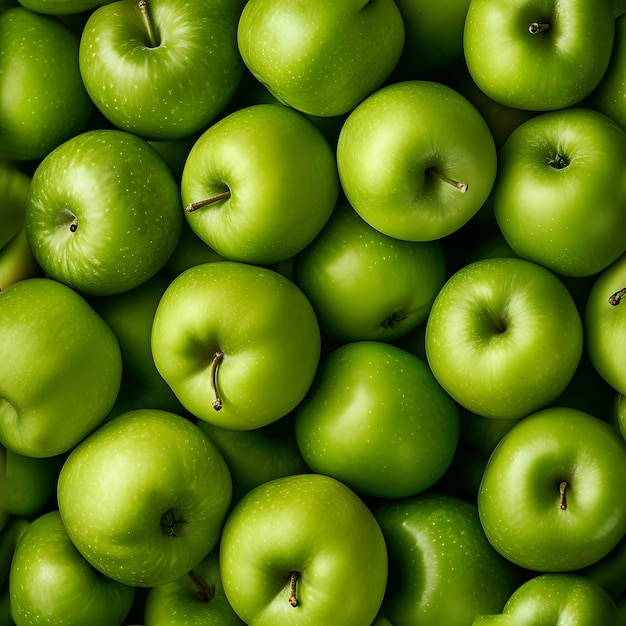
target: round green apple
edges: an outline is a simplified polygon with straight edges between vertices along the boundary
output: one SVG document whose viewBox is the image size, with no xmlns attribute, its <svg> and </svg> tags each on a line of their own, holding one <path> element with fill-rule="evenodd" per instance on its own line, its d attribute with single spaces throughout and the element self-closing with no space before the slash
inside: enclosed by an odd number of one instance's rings
<svg viewBox="0 0 626 626">
<path fill-rule="evenodd" d="M 259 104 L 239 109 L 214 124 L 205 131 L 191 149 L 183 170 L 181 190 L 187 221 L 198 236 L 221 255 L 230 260 L 266 265 L 286 260 L 306 247 L 320 231 L 331 214 L 339 194 L 339 182 L 334 151 L 314 124 L 299 112 L 279 104 Z"/>
<path fill-rule="evenodd" d="M 304 2 L 286 2 L 282 0 L 248 0 L 242 12 L 238 27 L 237 39 L 241 56 L 248 69 L 280 101 L 304 113 L 324 117 L 341 115 L 352 109 L 364 98 L 380 86 L 390 75 L 402 53 L 405 31 L 401 13 L 393 0 L 327 2 L 323 0 L 308 0 Z"/>
<path fill-rule="evenodd" d="M 403 349 L 383 342 L 369 341 L 356 341 L 341 345 L 322 359 L 314 387 L 296 410 L 296 440 L 304 459 L 313 471 L 335 477 L 361 495 L 385 498 L 401 498 L 416 494 L 430 487 L 445 473 L 453 458 L 459 437 L 459 418 L 456 405 L 438 384 L 426 363 Z"/>
<path fill-rule="evenodd" d="M 302 474 L 268 481 L 250 492 L 236 505 L 225 523 L 220 546 L 220 565 L 223 587 L 230 604 L 245 623 L 257 626 L 318 626 L 322 624 L 340 624 L 344 626 L 362 626 L 374 620 L 382 602 L 387 578 L 387 552 L 382 532 L 373 515 L 360 498 L 342 483 L 330 477 L 318 474 Z"/>
<path fill-rule="evenodd" d="M 197 265 L 183 272 L 167 288 L 157 308 L 152 329 L 152 353 L 156 367 L 186 409 L 196 417 L 219 426 L 236 430 L 258 428 L 285 416 L 297 406 L 309 390 L 318 365 L 321 351 L 321 336 L 316 316 L 308 299 L 292 281 L 268 268 L 229 261 L 220 261 Z"/>
<path fill-rule="evenodd" d="M 80 75 L 78 63 L 79 41 L 78 37 L 54 17 L 37 13 L 19 5 L 0 12 L 0 94 L 0 157 L 19 160 L 33 160 L 42 158 L 59 145 L 80 131 L 88 119 L 92 105 Z"/>
<path fill-rule="evenodd" d="M 613 120 L 599 112 L 579 107 L 544 113 L 524 122 L 513 131 L 499 153 L 498 172 L 492 195 L 494 212 L 499 228 L 509 244 L 519 256 L 541 264 L 562 275 L 577 277 L 590 276 L 604 269 L 624 252 L 626 244 L 621 234 L 626 228 L 626 213 L 623 209 L 626 202 L 626 135 Z"/>
<path fill-rule="evenodd" d="M 464 25 L 464 51 L 466 64 L 477 86 L 489 97 L 508 106 L 536 111 L 562 109 L 578 103 L 596 87 L 607 69 L 614 40 L 615 22 L 612 0 L 572 0 L 554 1 L 523 0 L 512 3 L 495 0 L 471 0 Z"/>
<path fill-rule="evenodd" d="M 436 624 L 450 626 L 463 626 L 471 623 L 474 616 L 480 613 L 500 611 L 521 580 L 520 571 L 494 550 L 484 535 L 475 505 L 455 497 L 437 493 L 428 493 L 380 505 L 374 512 L 382 529 L 389 552 L 389 581 L 381 612 L 394 626 L 411 626 L 415 624 Z"/>
<path fill-rule="evenodd" d="M 67 284 L 85 295 L 111 295 L 136 287 L 159 271 L 172 253 L 180 235 L 183 219 L 179 187 L 165 162 L 147 142 L 135 135 L 119 130 L 104 129 L 88 131 L 75 136 L 51 152 L 36 169 L 32 178 L 27 201 L 25 225 L 28 242 L 37 261 L 49 276 Z"/>
<path fill-rule="evenodd" d="M 17 626 L 28 626 L 50 624 L 88 624 L 92 626 L 120 626 L 131 608 L 135 593 L 134 588 L 106 578 L 83 558 L 72 543 L 63 525 L 58 510 L 53 510 L 35 519 L 26 530 L 17 546 L 10 570 L 9 584 L 12 618 Z"/>
<path fill-rule="evenodd" d="M 49 457 L 65 453 L 101 424 L 113 406 L 119 390 L 122 372 L 121 354 L 118 342 L 110 327 L 95 312 L 80 295 L 62 283 L 46 278 L 32 278 L 15 283 L 0 293 L 0 444 L 24 456 Z"/>
<path fill-rule="evenodd" d="M 220 113 L 235 92 L 243 71 L 243 63 L 237 49 L 236 30 L 244 0 L 205 0 L 193 3 L 161 0 L 135 1 L 119 0 L 105 4 L 92 12 L 82 31 L 79 54 L 80 70 L 87 91 L 97 107 L 116 127 L 149 139 L 171 139 L 184 138 L 204 128 Z"/>
<path fill-rule="evenodd" d="M 438 382 L 460 404 L 472 412 L 488 417 L 510 419 L 521 418 L 555 400 L 567 386 L 577 369 L 583 350 L 583 330 L 580 315 L 572 297 L 562 281 L 544 267 L 523 259 L 502 257 L 476 261 L 464 266 L 452 275 L 437 295 L 427 322 L 425 340 L 427 360 Z"/>
<path fill-rule="evenodd" d="M 337 161 L 340 180 L 347 199 L 361 217 L 373 227 L 391 237 L 413 241 L 427 241 L 441 238 L 456 231 L 473 217 L 487 200 L 495 180 L 497 159 L 494 141 L 486 122 L 471 103 L 456 91 L 440 83 L 415 80 L 388 85 L 371 94 L 350 113 L 340 132 L 337 148 Z"/>
<path fill-rule="evenodd" d="M 446 261 L 442 245 L 438 242 L 413 242 L 399 240 L 385 235 L 368 224 L 346 203 L 339 203 L 329 220 L 315 240 L 294 258 L 294 280 L 307 296 L 315 309 L 322 331 L 325 335 L 339 341 L 370 340 L 393 341 L 408 333 L 425 320 L 436 295 L 446 279 Z"/>
<path fill-rule="evenodd" d="M 58 482 L 58 505 L 63 523 L 71 540 L 86 560 L 106 576 L 125 584 L 140 587 L 150 587 L 173 581 L 191 571 L 217 544 L 232 495 L 231 478 L 224 459 L 208 437 L 191 422 L 175 414 L 155 409 L 140 409 L 125 413 L 108 422 L 79 444 L 70 454 L 61 470 Z"/>
<path fill-rule="evenodd" d="M 626 502 L 623 497 L 623 482 L 626 475 L 626 443 L 614 427 L 595 417 L 573 408 L 551 407 L 526 416 L 504 436 L 489 459 L 478 493 L 478 508 L 483 529 L 491 544 L 506 558 L 524 568 L 541 572 L 567 572 L 589 566 L 607 555 L 626 533 Z"/>
</svg>

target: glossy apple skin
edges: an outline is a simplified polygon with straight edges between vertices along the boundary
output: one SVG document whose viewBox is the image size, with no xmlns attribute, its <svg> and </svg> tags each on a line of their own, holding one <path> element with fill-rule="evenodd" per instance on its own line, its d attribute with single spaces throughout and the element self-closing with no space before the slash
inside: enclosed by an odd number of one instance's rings
<svg viewBox="0 0 626 626">
<path fill-rule="evenodd" d="M 248 493 L 237 505 L 228 518 L 222 535 L 220 551 L 220 567 L 224 589 L 232 606 L 244 622 L 258 626 L 318 626 L 322 624 L 341 624 L 345 626 L 361 626 L 373 622 L 381 603 L 387 578 L 387 553 L 382 532 L 373 515 L 360 498 L 341 482 L 320 474 L 302 474 L 269 481 Z M 300 573 L 296 585 L 297 607 L 289 604 L 291 571 Z"/>
<path fill-rule="evenodd" d="M 19 0 L 21 4 L 32 11 L 48 15 L 67 16 L 76 16 L 79 14 L 88 12 L 102 5 L 112 1 L 113 0 Z"/>
<path fill-rule="evenodd" d="M 198 564 L 217 543 L 232 496 L 232 483 L 225 461 L 215 446 L 193 423 L 173 413 L 152 409 L 140 409 L 120 415 L 102 426 L 73 450 L 61 470 L 58 482 L 58 505 L 63 522 L 72 541 L 87 560 L 105 575 L 127 585 L 149 587 L 170 582 L 185 574 Z"/>
<path fill-rule="evenodd" d="M 80 295 L 65 285 L 47 278 L 33 278 L 16 283 L 0 293 L 0 361 L 2 365 L 0 379 L 0 440 L 5 447 L 25 456 L 50 457 L 67 452 L 104 420 L 114 403 L 120 386 L 122 366 L 119 344 L 111 330 Z"/>
<path fill-rule="evenodd" d="M 626 253 L 596 277 L 588 297 L 584 312 L 584 319 L 586 343 L 586 349 L 593 367 L 608 384 L 622 395 L 626 394 L 626 311 L 626 300 L 617 304 L 611 304 L 608 299 L 626 286 Z"/>
<path fill-rule="evenodd" d="M 17 545 L 25 531 L 30 526 L 31 521 L 25 518 L 14 516 L 10 516 L 5 526 L 0 529 L 0 587 L 5 586 L 8 580 L 11 564 Z"/>
<path fill-rule="evenodd" d="M 605 268 L 623 253 L 626 245 L 620 233 L 626 228 L 626 215 L 622 209 L 626 200 L 626 179 L 623 175 L 626 165 L 626 134 L 608 117 L 591 109 L 571 108 L 542 114 L 525 122 L 512 132 L 499 154 L 498 173 L 492 196 L 495 216 L 503 236 L 518 255 L 541 264 L 562 275 L 577 277 L 591 276 Z M 559 156 L 564 160 L 563 166 L 551 164 Z"/>
<path fill-rule="evenodd" d="M 238 46 L 244 62 L 253 75 L 280 101 L 307 114 L 325 117 L 341 115 L 349 111 L 387 79 L 401 55 L 404 42 L 404 24 L 398 7 L 390 0 L 367 2 L 356 0 L 338 3 L 313 0 L 306 2 L 286 3 L 274 0 L 249 0 L 242 12 L 237 35 Z"/>
<path fill-rule="evenodd" d="M 479 616 L 474 620 L 472 626 L 529 626 L 533 624 L 563 624 L 570 623 L 579 626 L 597 626 L 601 624 L 608 626 L 617 626 L 617 609 L 615 603 L 603 589 L 591 581 L 574 573 L 548 573 L 535 576 L 524 583 L 512 594 L 505 606 L 502 614 Z"/>
<path fill-rule="evenodd" d="M 312 303 L 324 334 L 338 341 L 372 340 L 393 341 L 406 334 L 425 320 L 436 295 L 446 279 L 446 259 L 442 245 L 438 242 L 407 242 L 389 237 L 367 224 L 347 203 L 340 203 L 335 208 L 329 220 L 320 233 L 294 260 L 294 281 L 304 292 Z"/>
<path fill-rule="evenodd" d="M 320 131 L 303 114 L 279 104 L 259 104 L 237 110 L 208 128 L 193 146 L 185 163 L 181 184 L 182 199 L 185 207 L 229 190 L 231 194 L 229 198 L 185 214 L 189 225 L 199 237 L 220 254 L 230 260 L 266 265 L 286 260 L 299 252 L 312 241 L 330 217 L 339 193 L 339 183 L 334 152 Z"/>
<path fill-rule="evenodd" d="M 210 600 L 204 600 L 199 593 L 199 589 L 188 574 L 174 581 L 149 589 L 145 598 L 144 626 L 245 626 L 233 610 L 224 592 L 219 569 L 219 551 L 216 547 L 193 569 L 193 573 L 210 595 Z"/>
<path fill-rule="evenodd" d="M 306 394 L 314 378 L 321 352 L 321 339 L 318 322 L 310 302 L 298 287 L 287 278 L 267 268 L 228 261 L 221 261 L 198 265 L 187 270 L 174 279 L 163 295 L 156 312 L 152 332 L 152 353 L 156 367 L 187 410 L 195 416 L 221 427 L 242 430 L 264 426 L 286 415 L 296 407 Z M 222 400 L 222 409 L 213 409 L 210 368 L 213 356 L 218 350 L 225 354 L 216 374 L 216 385 Z"/>
<path fill-rule="evenodd" d="M 9 584 L 12 616 L 16 626 L 26 626 L 55 623 L 88 624 L 95 626 L 118 626 L 122 624 L 131 607 L 135 593 L 134 588 L 106 578 L 93 568 L 78 552 L 69 538 L 57 510 L 53 510 L 35 519 L 24 533 L 17 547 L 11 566 Z"/>
<path fill-rule="evenodd" d="M 521 418 L 555 400 L 566 387 L 576 371 L 582 355 L 583 341 L 582 321 L 571 295 L 562 282 L 548 270 L 532 262 L 515 258 L 495 258 L 476 261 L 463 267 L 450 277 L 437 296 L 428 319 L 425 336 L 427 360 L 435 376 L 444 389 L 460 404 L 472 412 L 488 417 L 510 419 Z"/>
<path fill-rule="evenodd" d="M 430 487 L 443 475 L 452 461 L 459 437 L 459 417 L 456 405 L 439 385 L 425 362 L 401 348 L 377 341 L 356 341 L 339 346 L 322 360 L 314 387 L 296 410 L 296 439 L 303 457 L 313 471 L 337 478 L 361 495 L 385 498 L 402 498 L 421 492 Z"/>
<path fill-rule="evenodd" d="M 614 38 L 615 24 L 612 3 L 608 0 L 590 3 L 585 0 L 570 0 L 558 3 L 532 0 L 524 0 L 515 4 L 503 3 L 498 0 L 471 0 L 464 27 L 464 50 L 467 67 L 479 88 L 492 99 L 515 108 L 541 111 L 565 108 L 576 104 L 591 92 L 599 82 L 608 66 Z M 550 24 L 550 29 L 532 35 L 528 29 L 533 22 Z"/>
<path fill-rule="evenodd" d="M 361 217 L 372 226 L 389 236 L 410 241 L 427 241 L 441 238 L 456 231 L 475 215 L 487 199 L 495 180 L 497 159 L 493 137 L 483 118 L 469 101 L 454 90 L 440 83 L 416 80 L 387 85 L 370 95 L 350 113 L 340 132 L 337 148 L 337 161 L 340 180 L 347 199 Z M 468 185 L 466 193 L 427 173 L 431 168 L 450 178 Z"/>
<path fill-rule="evenodd" d="M 81 75 L 90 96 L 98 108 L 116 127 L 149 139 L 161 140 L 183 138 L 202 129 L 212 121 L 225 106 L 235 92 L 243 71 L 243 63 L 236 46 L 236 28 L 244 0 L 213 0 L 196 3 L 149 0 L 148 8 L 157 36 L 157 46 L 152 46 L 137 3 L 122 1 L 111 2 L 95 10 L 89 17 L 82 32 L 79 57 Z"/>
<path fill-rule="evenodd" d="M 505 435 L 489 459 L 478 493 L 478 507 L 483 528 L 492 545 L 507 558 L 522 567 L 540 572 L 566 572 L 589 566 L 607 555 L 623 537 L 626 530 L 626 504 L 622 496 L 623 480 L 626 473 L 626 443 L 614 427 L 584 412 L 571 408 L 551 407 L 525 417 Z M 561 509 L 560 483 L 566 481 L 566 509 Z"/>
<path fill-rule="evenodd" d="M 471 624 L 474 616 L 482 612 L 500 611 L 521 579 L 519 570 L 499 555 L 488 542 L 481 527 L 475 505 L 453 496 L 432 492 L 380 505 L 374 512 L 384 534 L 390 558 L 389 582 L 381 613 L 395 626 L 410 626 L 414 624 L 445 624 L 451 626 Z"/>
<path fill-rule="evenodd" d="M 76 35 L 53 17 L 36 13 L 21 6 L 9 8 L 0 14 L 0 46 L 3 52 L 0 58 L 0 92 L 12 94 L 0 100 L 0 157 L 18 160 L 33 160 L 42 158 L 57 146 L 80 131 L 87 120 L 93 106 L 81 79 L 78 64 L 79 41 Z"/>
<path fill-rule="evenodd" d="M 43 160 L 34 173 L 28 193 L 25 223 L 27 239 L 37 261 L 50 277 L 65 283 L 85 295 L 110 295 L 131 289 L 156 274 L 173 252 L 181 232 L 183 218 L 179 188 L 167 165 L 148 143 L 135 135 L 119 130 L 104 129 L 85 132 L 75 136 L 57 148 Z M 72 231 L 75 218 L 78 224 Z"/>
</svg>

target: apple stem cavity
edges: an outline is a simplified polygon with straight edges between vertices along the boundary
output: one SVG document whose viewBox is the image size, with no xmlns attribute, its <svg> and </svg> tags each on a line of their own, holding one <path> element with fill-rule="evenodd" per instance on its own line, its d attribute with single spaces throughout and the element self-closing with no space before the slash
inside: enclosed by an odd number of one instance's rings
<svg viewBox="0 0 626 626">
<path fill-rule="evenodd" d="M 527 30 L 532 34 L 538 34 L 546 31 L 550 28 L 550 24 L 548 23 L 532 22 Z"/>
<path fill-rule="evenodd" d="M 187 523 L 182 514 L 178 509 L 172 508 L 166 511 L 161 517 L 160 523 L 163 533 L 171 537 L 175 537 L 179 536 L 179 527 L 183 524 Z"/>
<path fill-rule="evenodd" d="M 557 153 L 548 161 L 549 166 L 553 168 L 558 170 L 565 169 L 569 164 L 569 160 L 564 156 Z"/>
<path fill-rule="evenodd" d="M 566 481 L 562 481 L 559 485 L 560 503 L 560 509 L 563 510 L 567 509 L 566 490 L 568 486 L 568 484 Z"/>
<path fill-rule="evenodd" d="M 230 198 L 231 194 L 230 189 L 209 198 L 194 202 L 189 204 L 186 208 L 186 212 L 193 212 L 199 209 L 204 207 L 218 202 L 222 200 Z"/>
<path fill-rule="evenodd" d="M 290 574 L 290 589 L 289 604 L 293 607 L 297 607 L 299 603 L 297 598 L 296 591 L 296 586 L 299 575 L 298 571 L 292 571 Z"/>
<path fill-rule="evenodd" d="M 619 305 L 621 301 L 626 295 L 626 287 L 625 287 L 612 294 L 609 298 L 608 301 L 610 305 L 615 306 Z"/>
<path fill-rule="evenodd" d="M 147 0 L 139 0 L 138 5 L 141 14 L 148 36 L 149 43 L 149 47 L 154 48 L 158 47 L 159 43 L 154 25 L 149 12 Z"/>
<path fill-rule="evenodd" d="M 434 168 L 431 167 L 425 170 L 427 174 L 436 178 L 454 187 L 463 193 L 467 192 L 468 188 L 468 184 L 461 182 L 455 180 L 443 174 Z"/>
<path fill-rule="evenodd" d="M 212 403 L 213 409 L 217 411 L 221 410 L 223 406 L 221 397 L 220 396 L 217 384 L 217 375 L 219 367 L 224 357 L 224 353 L 220 350 L 216 350 L 211 361 L 210 372 L 210 383 L 213 396 Z"/>
<path fill-rule="evenodd" d="M 202 601 L 208 603 L 212 600 L 215 594 L 215 589 L 209 587 L 192 571 L 188 572 L 188 576 L 193 583 L 196 589 L 197 594 Z"/>
</svg>

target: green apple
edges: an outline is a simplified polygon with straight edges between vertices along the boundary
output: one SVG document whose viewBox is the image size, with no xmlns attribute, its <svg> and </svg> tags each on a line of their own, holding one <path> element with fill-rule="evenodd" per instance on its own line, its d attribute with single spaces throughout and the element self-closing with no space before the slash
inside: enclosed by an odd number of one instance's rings
<svg viewBox="0 0 626 626">
<path fill-rule="evenodd" d="M 550 407 L 536 412 L 524 418 L 505 435 L 492 454 L 485 470 L 478 494 L 478 506 L 481 522 L 489 541 L 503 556 L 522 567 L 541 572 L 566 572 L 589 566 L 606 556 L 626 533 L 626 503 L 622 496 L 623 480 L 626 473 L 626 443 L 614 427 L 595 417 L 576 409 L 565 407 Z"/>
<path fill-rule="evenodd" d="M 74 17 L 78 18 L 96 8 L 113 0 L 19 0 L 20 4 L 37 13 L 71 18 Z"/>
<path fill-rule="evenodd" d="M 236 430 L 258 428 L 285 416 L 297 406 L 309 390 L 318 365 L 321 351 L 321 337 L 318 322 L 309 300 L 291 280 L 268 268 L 230 261 L 221 261 L 198 265 L 188 269 L 171 282 L 158 305 L 152 328 L 152 353 L 156 367 L 186 409 L 196 417 L 219 426 Z"/>
<path fill-rule="evenodd" d="M 514 108 L 542 111 L 566 108 L 577 103 L 589 94 L 601 80 L 608 66 L 614 40 L 615 20 L 611 0 L 567 0 L 556 2 L 552 0 L 522 0 L 512 3 L 495 0 L 471 0 L 467 13 L 464 29 L 464 52 L 467 68 L 478 87 L 493 100 Z"/>
<path fill-rule="evenodd" d="M 92 12 L 82 32 L 79 57 L 81 75 L 88 93 L 97 107 L 116 127 L 149 139 L 158 140 L 184 138 L 204 128 L 220 113 L 234 93 L 243 71 L 243 63 L 237 49 L 236 30 L 244 0 L 207 0 L 195 3 L 159 0 L 139 1 L 119 0 L 105 4 Z"/>
<path fill-rule="evenodd" d="M 322 624 L 340 624 L 344 626 L 360 626 L 371 624 L 377 614 L 383 598 L 387 577 L 387 552 L 382 532 L 372 513 L 358 496 L 341 482 L 320 474 L 302 474 L 272 480 L 261 485 L 244 496 L 229 515 L 223 531 L 220 547 L 220 567 L 223 587 L 230 604 L 244 622 L 258 626 L 318 626 Z"/>
<path fill-rule="evenodd" d="M 626 592 L 626 534 L 611 551 L 604 557 L 589 566 L 576 571 L 596 583 L 601 587 L 614 599 L 616 599 Z"/>
<path fill-rule="evenodd" d="M 232 481 L 225 461 L 210 439 L 191 422 L 175 414 L 155 409 L 140 409 L 125 413 L 106 423 L 77 446 L 70 454 L 61 470 L 58 482 L 58 507 L 70 538 L 87 561 L 106 576 L 125 584 L 140 587 L 150 587 L 173 581 L 193 569 L 217 543 L 232 496 Z"/>
<path fill-rule="evenodd" d="M 370 340 L 392 341 L 408 333 L 425 320 L 436 295 L 446 279 L 446 260 L 441 242 L 415 242 L 398 240 L 384 234 L 369 225 L 346 202 L 341 202 L 334 210 L 329 220 L 315 240 L 294 258 L 294 280 L 307 296 L 315 309 L 322 331 L 325 335 L 339 341 Z"/>
<path fill-rule="evenodd" d="M 376 341 L 355 341 L 341 345 L 323 358 L 313 388 L 297 408 L 295 429 L 298 446 L 306 462 L 314 472 L 330 475 L 342 481 L 360 495 L 384 498 L 402 498 L 419 493 L 430 487 L 445 473 L 453 458 L 459 437 L 459 417 L 456 405 L 437 383 L 427 364 L 416 356 L 396 346 Z"/>
<path fill-rule="evenodd" d="M 499 153 L 498 173 L 493 191 L 493 208 L 498 225 L 508 243 L 519 256 L 537 262 L 562 275 L 577 277 L 591 276 L 605 268 L 624 252 L 626 244 L 620 234 L 626 227 L 626 214 L 623 209 L 626 198 L 626 135 L 612 119 L 596 111 L 579 107 L 543 113 L 523 123 L 513 131 Z"/>
<path fill-rule="evenodd" d="M 21 538 L 30 525 L 31 521 L 21 517 L 15 516 L 10 516 L 5 526 L 0 531 L 0 587 L 4 586 L 8 579 L 11 565 L 16 548 Z"/>
<path fill-rule="evenodd" d="M 449 626 L 460 626 L 472 623 L 473 617 L 479 613 L 500 611 L 510 595 L 520 582 L 520 570 L 500 556 L 491 546 L 484 535 L 475 505 L 455 497 L 431 492 L 383 504 L 374 510 L 383 532 L 389 553 L 389 581 L 381 612 L 393 626 L 411 626 L 415 624 L 437 624 Z"/>
<path fill-rule="evenodd" d="M 351 112 L 341 130 L 337 147 L 337 161 L 340 180 L 347 199 L 361 217 L 373 227 L 391 237 L 413 241 L 427 241 L 441 238 L 455 232 L 477 213 L 488 197 L 495 180 L 497 159 L 493 138 L 487 124 L 473 105 L 456 91 L 440 83 L 415 79 L 388 85 L 370 95 Z"/>
<path fill-rule="evenodd" d="M 17 546 L 10 570 L 9 585 L 12 618 L 17 626 L 28 626 L 50 624 L 88 624 L 92 626 L 118 626 L 122 624 L 130 609 L 135 593 L 134 588 L 104 577 L 83 558 L 70 540 L 61 520 L 58 510 L 53 510 L 35 519 L 24 532 Z"/>
<path fill-rule="evenodd" d="M 523 259 L 502 257 L 476 261 L 461 268 L 450 277 L 437 296 L 427 322 L 425 341 L 427 360 L 435 376 L 444 389 L 461 405 L 473 412 L 486 417 L 511 419 L 520 418 L 556 400 L 571 380 L 581 359 L 583 348 L 583 329 L 580 315 L 571 295 L 561 280 L 544 267 Z"/>
<path fill-rule="evenodd" d="M 617 605 L 601 587 L 580 575 L 573 573 L 545 573 L 533 577 L 522 584 L 507 601 L 502 613 L 494 615 L 482 615 L 475 618 L 471 626 L 530 626 L 538 624 L 574 624 L 578 626 L 617 626 Z"/>
<path fill-rule="evenodd" d="M 624 131 L 626 131 L 626 10 L 626 3 L 624 3 L 624 12 L 615 20 L 615 37 L 609 65 L 599 84 L 584 102 L 586 106 L 599 111 L 607 115 L 617 122 Z"/>
<path fill-rule="evenodd" d="M 404 45 L 405 31 L 401 13 L 393 0 L 347 0 L 343 2 L 328 2 L 324 0 L 248 0 L 242 12 L 238 27 L 237 37 L 240 53 L 248 69 L 278 100 L 304 113 L 320 116 L 336 116 L 346 113 L 377 88 L 388 78 L 399 59 Z"/>
<path fill-rule="evenodd" d="M 623 350 L 626 345 L 626 301 L 622 302 L 623 297 L 626 293 L 626 254 L 623 254 L 620 258 L 596 276 L 588 297 L 584 312 L 586 351 L 594 368 L 609 385 L 623 395 L 626 394 L 626 357 Z"/>
<path fill-rule="evenodd" d="M 0 157 L 0 193 L 3 200 L 0 206 L 0 250 L 17 234 L 23 225 L 26 205 L 26 199 L 31 178 L 17 167 L 15 162 Z"/>
<path fill-rule="evenodd" d="M 115 129 L 87 131 L 75 136 L 51 152 L 35 170 L 29 190 L 25 222 L 27 239 L 37 261 L 49 276 L 67 284 L 85 295 L 111 295 L 136 287 L 159 271 L 172 253 L 180 235 L 183 219 L 179 187 L 165 162 L 147 142 L 135 135 Z"/>
<path fill-rule="evenodd" d="M 62 283 L 46 278 L 32 278 L 15 283 L 0 293 L 0 445 L 25 456 L 49 457 L 65 453 L 103 422 L 115 402 L 120 386 L 122 366 L 119 344 L 111 329 L 80 295 Z"/>
<path fill-rule="evenodd" d="M 189 573 L 171 582 L 148 589 L 145 600 L 144 626 L 245 626 L 233 610 L 224 592 L 219 569 L 219 549 L 215 548 Z"/>
<path fill-rule="evenodd" d="M 0 157 L 18 160 L 32 160 L 41 159 L 57 146 L 80 131 L 86 122 L 93 106 L 82 81 L 78 64 L 79 38 L 54 17 L 37 13 L 19 5 L 0 12 L 0 93 L 4 94 L 0 101 Z"/>
<path fill-rule="evenodd" d="M 617 393 L 614 399 L 614 402 L 611 413 L 612 422 L 626 440 L 626 395 Z"/>
<path fill-rule="evenodd" d="M 0 250 L 0 291 L 19 281 L 29 278 L 42 277 L 43 271 L 35 259 L 28 243 L 26 236 L 25 228 L 23 226 Z"/>
<path fill-rule="evenodd" d="M 288 259 L 309 244 L 326 223 L 335 205 L 340 190 L 335 155 L 325 138 L 312 122 L 299 112 L 278 104 L 259 104 L 240 109 L 221 119 L 205 131 L 191 149 L 183 170 L 181 190 L 187 221 L 198 236 L 221 255 L 231 260 L 267 265 Z"/>
</svg>

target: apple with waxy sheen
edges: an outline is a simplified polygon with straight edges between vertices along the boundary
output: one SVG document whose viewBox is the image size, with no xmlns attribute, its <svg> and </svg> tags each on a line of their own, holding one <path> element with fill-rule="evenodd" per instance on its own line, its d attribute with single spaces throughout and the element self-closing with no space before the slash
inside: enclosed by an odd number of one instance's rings
<svg viewBox="0 0 626 626">
<path fill-rule="evenodd" d="M 235 92 L 244 68 L 236 43 L 236 27 L 245 0 L 206 0 L 190 3 L 179 0 L 121 0 L 105 4 L 91 13 L 82 31 L 79 54 L 80 70 L 87 91 L 98 108 L 117 128 L 131 132 L 147 139 L 171 139 L 184 138 L 204 128 L 220 113 Z"/>
<path fill-rule="evenodd" d="M 216 261 L 189 268 L 172 281 L 159 302 L 152 327 L 152 353 L 156 367 L 186 409 L 196 417 L 219 426 L 236 430 L 245 430 L 266 425 L 286 415 L 295 408 L 308 392 L 318 366 L 321 350 L 321 336 L 314 310 L 303 292 L 288 278 L 268 268 L 230 261 Z"/>
<path fill-rule="evenodd" d="M 72 450 L 60 472 L 57 493 L 59 513 L 71 540 L 87 561 L 108 577 L 131 586 L 150 587 L 170 582 L 190 572 L 217 544 L 232 497 L 232 484 L 230 474 L 222 455 L 206 435 L 188 419 L 169 412 L 153 409 L 138 409 L 119 415 L 102 426 Z"/>
<path fill-rule="evenodd" d="M 179 187 L 168 167 L 156 151 L 145 141 L 135 135 L 119 130 L 104 129 L 85 132 L 75 136 L 48 154 L 34 172 L 28 192 L 25 222 L 27 240 L 37 261 L 50 277 L 65 283 L 85 295 L 110 295 L 123 292 L 139 285 L 158 272 L 172 253 L 179 239 L 183 221 Z"/>
<path fill-rule="evenodd" d="M 576 570 L 595 563 L 608 554 L 623 537 L 626 531 L 626 502 L 623 496 L 623 488 L 626 475 L 626 442 L 612 425 L 579 410 L 565 407 L 550 407 L 527 416 L 509 430 L 495 449 L 486 466 L 478 493 L 478 508 L 482 526 L 491 544 L 506 558 L 524 568 L 542 572 L 563 572 Z"/>
<path fill-rule="evenodd" d="M 184 165 L 181 183 L 181 192 L 187 220 L 193 231 L 215 251 L 229 260 L 268 265 L 288 259 L 306 247 L 320 231 L 330 216 L 338 197 L 339 185 L 335 155 L 324 136 L 305 115 L 279 104 L 258 104 L 240 109 L 221 119 L 203 133 L 191 149 Z"/>
<path fill-rule="evenodd" d="M 521 418 L 555 400 L 570 382 L 582 357 L 583 333 L 581 317 L 570 292 L 557 276 L 542 266 L 523 259 L 502 257 L 476 261 L 462 267 L 449 278 L 436 297 L 426 325 L 425 343 L 427 359 L 433 373 L 444 389 L 460 404 L 474 413 L 493 418 Z"/>
<path fill-rule="evenodd" d="M 484 119 L 473 105 L 461 94 L 447 86 L 436 82 L 414 80 L 388 85 L 371 94 L 350 113 L 340 132 L 337 147 L 337 163 L 341 183 L 347 199 L 360 216 L 373 227 L 389 236 L 409 241 L 428 241 L 438 239 L 455 232 L 476 214 L 488 198 L 495 180 L 497 159 L 493 137 Z"/>
</svg>

